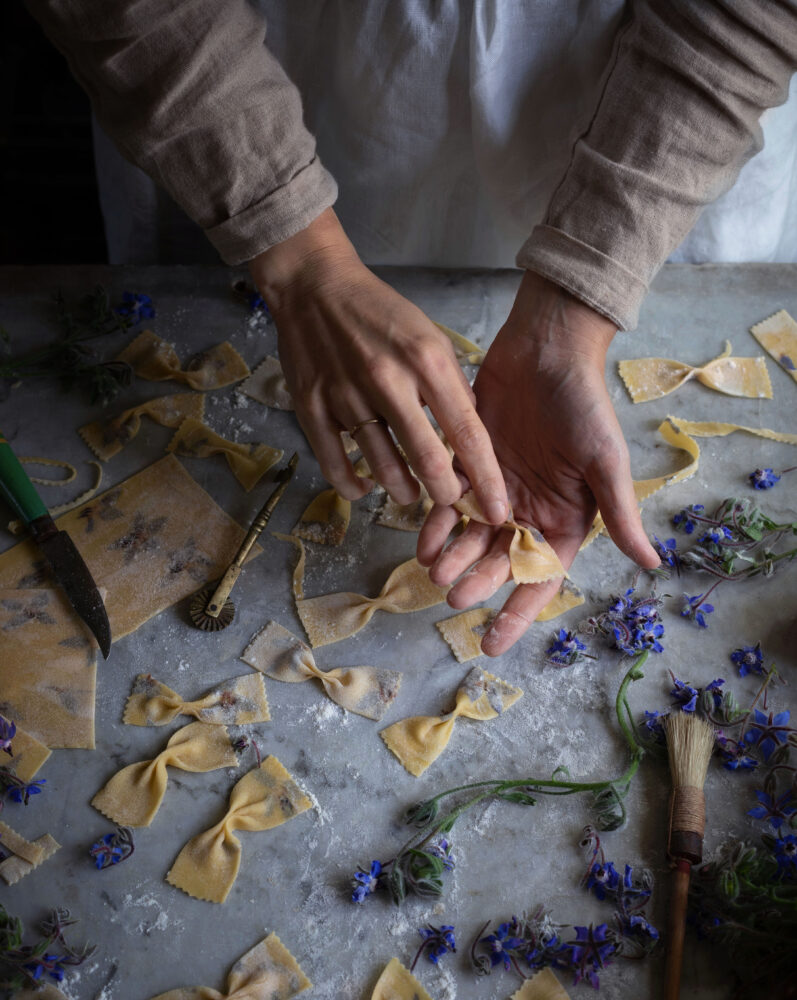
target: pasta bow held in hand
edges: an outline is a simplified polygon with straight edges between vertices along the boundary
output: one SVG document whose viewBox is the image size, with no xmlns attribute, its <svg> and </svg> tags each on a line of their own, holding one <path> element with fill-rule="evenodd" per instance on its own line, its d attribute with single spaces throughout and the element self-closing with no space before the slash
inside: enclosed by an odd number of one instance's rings
<svg viewBox="0 0 797 1000">
<path fill-rule="evenodd" d="M 91 805 L 119 825 L 134 827 L 149 827 L 161 804 L 167 788 L 167 766 L 190 772 L 206 772 L 225 767 L 238 767 L 239 761 L 225 728 L 197 722 L 185 726 L 172 735 L 163 751 L 154 759 L 129 765 L 117 773 L 92 800 Z"/>
<path fill-rule="evenodd" d="M 212 828 L 193 838 L 184 846 L 166 877 L 167 881 L 194 897 L 212 902 L 224 902 L 238 874 L 241 857 L 241 844 L 234 830 L 264 831 L 278 826 L 311 807 L 312 803 L 276 757 L 268 756 L 259 767 L 250 771 L 239 780 L 231 792 L 228 811 L 222 820 Z"/>
<path fill-rule="evenodd" d="M 536 527 L 555 552 L 563 570 L 569 567 L 599 510 L 617 547 L 642 567 L 653 568 L 661 563 L 643 529 L 631 478 L 628 452 L 604 382 L 605 356 L 616 326 L 557 286 L 530 271 L 525 273 L 509 318 L 488 351 L 474 385 L 478 410 L 489 432 L 504 476 L 516 524 Z M 454 507 L 434 507 L 418 539 L 418 561 L 429 568 L 432 581 L 442 587 L 453 583 L 447 599 L 450 606 L 459 610 L 488 599 L 513 575 L 510 547 L 513 537 L 506 529 L 471 520 L 465 530 L 446 547 L 447 538 L 462 516 Z M 526 630 L 556 591 L 560 580 L 555 576 L 543 582 L 518 584 L 484 636 L 481 649 L 494 657 L 506 651 Z"/>
</svg>

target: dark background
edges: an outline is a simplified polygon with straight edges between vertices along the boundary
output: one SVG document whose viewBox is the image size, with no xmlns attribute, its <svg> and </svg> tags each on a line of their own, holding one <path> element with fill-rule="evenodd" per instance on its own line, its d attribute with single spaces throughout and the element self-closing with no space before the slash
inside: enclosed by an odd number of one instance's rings
<svg viewBox="0 0 797 1000">
<path fill-rule="evenodd" d="M 55 264 L 106 263 L 107 257 L 96 187 L 91 135 L 90 105 L 86 96 L 71 76 L 64 59 L 52 45 L 19 0 L 0 0 L 0 189 L 3 198 L 0 214 L 0 264 Z"/>
</svg>

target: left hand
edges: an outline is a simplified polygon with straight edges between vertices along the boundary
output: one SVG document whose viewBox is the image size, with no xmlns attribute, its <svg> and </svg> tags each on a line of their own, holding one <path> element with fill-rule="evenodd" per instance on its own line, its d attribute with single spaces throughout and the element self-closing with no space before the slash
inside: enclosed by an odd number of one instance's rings
<svg viewBox="0 0 797 1000">
<path fill-rule="evenodd" d="M 489 432 L 505 479 L 515 520 L 539 528 L 556 551 L 565 569 L 571 564 L 599 509 L 617 547 L 642 567 L 653 568 L 661 563 L 644 532 L 632 483 L 628 451 L 604 383 L 605 355 L 616 329 L 611 322 L 555 284 L 526 271 L 509 318 L 487 353 L 474 386 L 478 412 Z M 418 540 L 418 560 L 430 568 L 432 582 L 445 587 L 459 578 L 448 594 L 448 603 L 457 610 L 488 599 L 511 576 L 508 551 L 511 532 L 474 521 L 444 549 L 445 542 L 461 515 L 451 507 L 436 506 L 431 512 Z M 483 639 L 482 650 L 494 657 L 506 651 L 526 630 L 562 582 L 558 579 L 539 584 L 516 586 Z"/>
</svg>

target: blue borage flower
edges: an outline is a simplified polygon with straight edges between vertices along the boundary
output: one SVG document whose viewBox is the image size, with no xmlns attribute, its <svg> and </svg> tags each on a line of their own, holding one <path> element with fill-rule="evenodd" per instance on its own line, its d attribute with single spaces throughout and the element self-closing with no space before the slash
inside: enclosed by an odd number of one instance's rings
<svg viewBox="0 0 797 1000">
<path fill-rule="evenodd" d="M 430 924 L 425 927 L 419 928 L 418 932 L 424 940 L 411 968 L 414 968 L 420 953 L 425 950 L 428 960 L 434 964 L 438 964 L 441 958 L 450 952 L 456 953 L 455 929 L 454 925 L 442 925 L 438 928 Z"/>
<path fill-rule="evenodd" d="M 490 950 L 489 955 L 491 968 L 499 964 L 503 964 L 505 970 L 509 970 L 512 963 L 512 957 L 509 952 L 522 947 L 525 939 L 517 936 L 519 929 L 517 918 L 513 916 L 510 922 L 501 923 L 495 932 L 480 939 L 480 943 L 487 944 Z"/>
<path fill-rule="evenodd" d="M 773 854 L 778 865 L 778 872 L 780 876 L 790 879 L 797 877 L 797 836 L 790 833 L 781 838 L 775 839 L 772 845 Z"/>
<path fill-rule="evenodd" d="M 670 672 L 673 682 L 673 686 L 670 692 L 676 703 L 682 711 L 692 713 L 696 710 L 699 691 L 686 682 L 682 681 Z"/>
<path fill-rule="evenodd" d="M 455 866 L 455 860 L 451 853 L 451 848 L 447 838 L 441 837 L 426 848 L 427 853 L 440 858 L 446 871 L 452 871 Z"/>
<path fill-rule="evenodd" d="M 26 963 L 23 967 L 37 983 L 46 974 L 50 976 L 54 981 L 60 982 L 64 979 L 65 973 L 64 964 L 72 964 L 67 962 L 67 956 L 45 953 L 32 962 Z"/>
<path fill-rule="evenodd" d="M 155 310 L 150 296 L 142 293 L 136 293 L 125 291 L 122 297 L 122 304 L 116 307 L 115 312 L 120 316 L 127 318 L 134 324 L 144 319 L 153 319 L 155 315 Z"/>
<path fill-rule="evenodd" d="M 575 940 L 565 943 L 565 947 L 570 949 L 569 963 L 575 972 L 573 984 L 575 985 L 585 978 L 595 989 L 599 988 L 599 971 L 611 964 L 611 957 L 616 951 L 616 944 L 607 938 L 608 925 L 604 923 L 596 926 L 573 926 L 576 936 Z"/>
<path fill-rule="evenodd" d="M 248 299 L 249 310 L 253 313 L 259 311 L 263 312 L 267 315 L 271 314 L 266 302 L 260 294 L 259 292 L 255 291 L 249 294 Z"/>
<path fill-rule="evenodd" d="M 98 870 L 102 870 L 122 862 L 131 856 L 134 851 L 132 831 L 126 827 L 117 827 L 115 832 L 107 834 L 91 845 L 89 852 Z"/>
<path fill-rule="evenodd" d="M 677 544 L 675 538 L 670 538 L 664 541 L 660 540 L 657 535 L 653 534 L 652 539 L 653 547 L 659 556 L 663 564 L 680 573 L 680 557 L 677 551 Z"/>
<path fill-rule="evenodd" d="M 614 866 L 613 862 L 607 862 L 603 863 L 595 862 L 588 873 L 585 883 L 587 889 L 593 891 L 595 896 L 600 900 L 605 900 L 607 896 L 614 894 L 620 883 L 620 876 Z"/>
<path fill-rule="evenodd" d="M 378 886 L 379 879 L 382 873 L 382 863 L 378 860 L 373 860 L 370 867 L 370 871 L 366 872 L 360 869 L 355 872 L 353 878 L 353 889 L 351 897 L 352 901 L 356 903 L 362 903 L 367 897 L 375 892 Z"/>
<path fill-rule="evenodd" d="M 730 528 L 724 525 L 719 525 L 706 531 L 698 540 L 698 544 L 703 545 L 710 544 L 717 547 L 721 547 L 725 542 L 733 540 L 733 534 Z"/>
<path fill-rule="evenodd" d="M 11 800 L 17 803 L 27 805 L 31 796 L 41 793 L 42 789 L 40 786 L 46 783 L 46 779 L 40 779 L 27 783 L 21 782 L 18 784 L 8 787 L 6 793 Z"/>
<path fill-rule="evenodd" d="M 575 634 L 561 627 L 557 635 L 555 635 L 552 645 L 546 651 L 548 662 L 563 666 L 569 666 L 583 658 L 582 654 L 587 648 L 585 644 L 579 640 Z"/>
<path fill-rule="evenodd" d="M 684 604 L 681 611 L 681 616 L 696 622 L 701 628 L 707 628 L 708 626 L 705 616 L 714 612 L 714 605 L 704 601 L 704 595 L 702 594 L 691 596 L 684 594 Z"/>
<path fill-rule="evenodd" d="M 725 736 L 720 729 L 715 734 L 715 746 L 723 760 L 723 768 L 730 770 L 751 770 L 757 768 L 760 762 L 756 758 L 744 753 L 744 744 Z"/>
<path fill-rule="evenodd" d="M 767 762 L 779 745 L 786 745 L 791 728 L 788 724 L 790 717 L 790 710 L 774 714 L 770 711 L 768 715 L 758 709 L 754 709 L 754 721 L 749 722 L 748 728 L 744 735 L 744 742 L 749 745 L 758 747 Z"/>
<path fill-rule="evenodd" d="M 762 790 L 755 790 L 755 794 L 760 804 L 746 813 L 754 818 L 767 820 L 775 830 L 779 830 L 783 823 L 793 814 L 797 811 L 797 802 L 791 788 L 777 798 Z"/>
<path fill-rule="evenodd" d="M 742 677 L 750 673 L 760 674 L 764 674 L 763 657 L 760 642 L 756 642 L 755 646 L 746 646 L 738 648 L 730 653 L 730 659 L 739 667 L 739 676 Z"/>
<path fill-rule="evenodd" d="M 748 477 L 753 488 L 757 490 L 765 490 L 770 489 L 776 485 L 780 480 L 781 476 L 777 474 L 770 468 L 756 468 Z"/>
<path fill-rule="evenodd" d="M 700 504 L 694 504 L 684 508 L 678 513 L 673 516 L 672 523 L 677 527 L 682 528 L 686 534 L 692 534 L 697 526 L 698 521 L 703 519 L 704 505 Z"/>
<path fill-rule="evenodd" d="M 16 733 L 16 726 L 13 721 L 7 720 L 0 716 L 0 750 L 4 751 L 11 756 L 13 756 L 12 741 Z"/>
<path fill-rule="evenodd" d="M 657 711 L 652 712 L 645 710 L 643 723 L 647 736 L 657 743 L 666 744 L 666 737 L 663 724 L 669 713 L 665 712 L 661 713 Z"/>
<path fill-rule="evenodd" d="M 634 587 L 627 589 L 623 595 L 613 596 L 607 610 L 589 619 L 582 630 L 597 631 L 607 636 L 612 636 L 616 647 L 626 655 L 635 656 L 646 650 L 662 653 L 663 647 L 659 640 L 665 634 L 659 611 L 662 601 L 654 592 L 644 597 L 640 596 L 634 597 Z"/>
</svg>

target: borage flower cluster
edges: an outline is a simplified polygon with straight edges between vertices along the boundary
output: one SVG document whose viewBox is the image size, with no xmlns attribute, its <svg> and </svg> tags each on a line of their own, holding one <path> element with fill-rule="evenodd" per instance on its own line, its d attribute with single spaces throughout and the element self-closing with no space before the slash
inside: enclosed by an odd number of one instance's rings
<svg viewBox="0 0 797 1000">
<path fill-rule="evenodd" d="M 780 561 L 793 559 L 797 553 L 797 547 L 777 551 L 776 546 L 785 536 L 797 534 L 797 522 L 778 523 L 768 516 L 749 498 L 727 498 L 709 515 L 702 504 L 695 504 L 685 507 L 672 518 L 673 524 L 689 536 L 696 535 L 696 545 L 678 556 L 677 547 L 659 542 L 657 548 L 664 565 L 672 567 L 677 554 L 679 568 L 709 573 L 716 580 L 705 592 L 694 595 L 685 594 L 681 614 L 703 628 L 708 628 L 707 616 L 715 610 L 708 598 L 722 581 L 737 581 L 758 575 L 771 576 Z M 773 485 L 771 470 L 757 470 L 751 477 L 762 475 L 752 484 L 761 490 Z"/>
<path fill-rule="evenodd" d="M 441 896 L 443 888 L 443 875 L 454 870 L 455 862 L 449 841 L 441 836 L 400 851 L 397 857 L 386 862 L 373 860 L 368 869 L 358 868 L 353 875 L 351 901 L 357 903 L 362 903 L 371 895 L 383 888 L 388 888 L 395 902 L 401 902 L 408 892 L 424 898 Z"/>
<path fill-rule="evenodd" d="M 630 587 L 621 596 L 613 596 L 608 608 L 604 612 L 589 618 L 579 629 L 589 634 L 600 633 L 608 638 L 620 651 L 629 656 L 637 656 L 645 651 L 662 652 L 663 647 L 660 641 L 664 633 L 660 611 L 663 601 L 653 590 L 646 596 L 636 594 L 635 587 Z"/>
<path fill-rule="evenodd" d="M 73 947 L 66 941 L 64 934 L 67 927 L 77 922 L 70 917 L 69 909 L 61 908 L 52 911 L 51 915 L 39 925 L 42 938 L 34 945 L 23 944 L 24 930 L 20 920 L 9 915 L 0 904 L 0 987 L 14 991 L 21 988 L 43 984 L 47 978 L 61 983 L 70 968 L 80 965 L 96 951 L 95 946 Z"/>
<path fill-rule="evenodd" d="M 46 782 L 46 778 L 28 782 L 22 780 L 5 767 L 0 767 L 0 809 L 2 809 L 5 799 L 21 804 L 27 805 L 31 797 L 42 792 L 42 787 Z"/>
<path fill-rule="evenodd" d="M 602 901 L 612 904 L 614 908 L 613 923 L 567 925 L 554 923 L 549 912 L 540 907 L 529 916 L 515 917 L 501 923 L 490 933 L 483 937 L 490 921 L 480 930 L 471 948 L 471 960 L 478 974 L 488 974 L 499 965 L 526 978 L 543 968 L 549 967 L 573 973 L 575 985 L 583 980 L 599 988 L 599 973 L 619 957 L 639 958 L 649 953 L 659 939 L 659 932 L 646 918 L 644 910 L 651 896 L 652 880 L 649 872 L 644 872 L 641 879 L 635 879 L 631 866 L 625 865 L 621 876 L 612 862 L 606 861 L 597 832 L 588 827 L 581 845 L 589 850 L 589 863 L 581 885 Z"/>
</svg>

